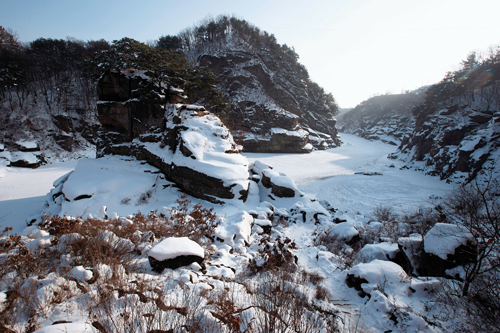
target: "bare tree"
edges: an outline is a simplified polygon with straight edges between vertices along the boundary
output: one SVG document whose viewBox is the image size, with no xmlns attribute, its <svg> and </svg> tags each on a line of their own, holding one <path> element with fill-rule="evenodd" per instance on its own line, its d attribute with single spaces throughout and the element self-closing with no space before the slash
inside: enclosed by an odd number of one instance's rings
<svg viewBox="0 0 500 333">
<path fill-rule="evenodd" d="M 494 176 L 493 172 L 489 171 L 488 176 L 482 179 L 478 177 L 471 183 L 457 189 L 445 200 L 443 204 L 437 207 L 440 212 L 446 216 L 447 221 L 465 228 L 473 237 L 473 246 L 469 248 L 470 253 L 463 254 L 473 259 L 471 263 L 462 266 L 463 270 L 460 281 L 449 282 L 447 291 L 462 307 L 472 318 L 479 318 L 475 326 L 486 325 L 499 328 L 500 322 L 500 206 L 500 179 Z"/>
</svg>

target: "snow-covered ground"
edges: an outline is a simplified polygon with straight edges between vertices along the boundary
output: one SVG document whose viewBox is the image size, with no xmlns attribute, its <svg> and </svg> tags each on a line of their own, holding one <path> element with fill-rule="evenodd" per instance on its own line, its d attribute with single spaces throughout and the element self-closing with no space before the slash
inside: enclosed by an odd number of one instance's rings
<svg viewBox="0 0 500 333">
<path fill-rule="evenodd" d="M 387 155 L 395 150 L 393 146 L 377 141 L 369 141 L 353 135 L 342 134 L 343 146 L 323 151 L 316 151 L 309 154 L 261 154 L 249 153 L 245 154 L 250 163 L 259 160 L 275 167 L 274 169 L 284 173 L 295 181 L 301 191 L 315 195 L 319 200 L 327 200 L 335 208 L 350 214 L 369 214 L 378 205 L 391 206 L 397 211 L 416 208 L 429 202 L 432 198 L 441 197 L 451 190 L 452 186 L 441 181 L 436 177 L 426 176 L 421 172 L 410 170 L 399 170 L 403 162 L 388 159 Z M 54 181 L 75 168 L 77 161 L 73 161 L 43 166 L 35 170 L 0 166 L 0 227 L 14 226 L 14 232 L 19 233 L 26 225 L 25 221 L 34 215 L 39 214 Z M 359 172 L 377 172 L 383 174 L 370 176 L 354 173 Z"/>
<path fill-rule="evenodd" d="M 75 168 L 77 161 L 72 161 L 53 164 L 43 166 L 37 169 L 30 169 L 0 166 L 0 227 L 14 227 L 13 233 L 20 233 L 26 226 L 26 220 L 35 215 L 39 215 L 46 200 L 46 194 L 52 189 L 52 185 L 55 180 L 65 174 L 71 171 Z"/>
<path fill-rule="evenodd" d="M 245 154 L 251 164 L 257 160 L 274 166 L 273 170 L 263 171 L 277 178 L 283 177 L 277 171 L 285 173 L 296 182 L 300 190 L 330 203 L 348 223 L 337 224 L 332 230 L 340 236 L 347 235 L 358 228 L 367 228 L 374 208 L 379 205 L 394 207 L 397 212 L 427 204 L 433 198 L 444 196 L 453 187 L 436 177 L 426 176 L 416 171 L 400 169 L 400 162 L 386 159 L 395 147 L 379 142 L 371 142 L 355 136 L 342 134 L 342 147 L 308 154 Z M 387 261 L 363 260 L 351 269 L 342 264 L 336 253 L 328 252 L 324 245 L 315 245 L 313 241 L 320 227 L 310 221 L 306 223 L 289 223 L 288 227 L 278 225 L 273 228 L 272 237 L 282 236 L 291 238 L 298 245 L 294 252 L 301 267 L 324 278 L 322 284 L 330 294 L 328 306 L 334 307 L 344 315 L 344 329 L 351 332 L 352 327 L 349 321 L 366 331 L 381 332 L 391 330 L 395 332 L 443 332 L 438 327 L 421 319 L 429 314 L 427 306 L 428 292 L 439 281 L 410 277 L 399 266 Z M 119 187 L 122 193 L 113 193 L 112 184 L 133 178 L 129 173 L 135 170 L 142 179 L 156 178 L 153 168 L 113 158 L 96 163 L 91 161 L 59 163 L 34 170 L 0 167 L 0 227 L 13 226 L 16 233 L 22 232 L 31 216 L 39 214 L 55 181 L 77 167 L 85 179 L 78 179 L 78 186 L 74 186 L 75 179 L 68 181 L 66 195 L 71 193 L 71 186 L 76 189 L 91 189 L 96 182 L 102 186 L 92 192 L 92 198 L 87 201 L 70 198 L 67 209 L 62 205 L 63 211 L 72 213 L 71 208 L 77 208 L 84 202 L 108 205 L 107 216 L 125 216 L 137 209 L 162 211 L 164 206 L 171 206 L 180 193 L 163 181 L 158 181 L 156 188 L 165 188 L 144 198 L 126 197 L 128 188 Z M 235 273 L 258 256 L 260 235 L 254 236 L 260 228 L 259 219 L 265 215 L 266 203 L 257 199 L 251 187 L 248 202 L 237 204 L 216 205 L 201 201 L 204 207 L 214 207 L 216 213 L 224 218 L 217 236 L 225 241 L 216 243 L 207 275 L 191 274 L 189 269 L 180 269 L 159 276 L 167 286 L 173 279 L 192 284 L 192 288 L 218 283 L 223 279 L 235 278 Z M 324 209 L 307 195 L 271 201 L 278 211 L 285 204 L 292 218 L 293 207 Z M 345 281 L 348 273 L 364 278 L 369 282 L 362 287 L 372 298 L 360 297 L 357 290 L 348 287 Z M 44 332 L 56 332 L 48 326 L 56 320 L 68 319 L 54 310 L 42 324 Z M 72 325 L 86 326 L 85 312 L 74 316 Z M 397 248 L 396 244 L 377 245 L 382 252 Z M 251 231 L 252 211 L 259 216 Z M 393 325 L 388 316 L 399 318 L 400 325 Z M 90 276 L 89 268 L 78 267 L 81 271 Z M 265 164 L 256 163 L 253 168 L 266 168 Z M 155 274 L 145 264 L 146 274 Z M 147 181 L 141 181 L 142 186 L 150 186 Z M 293 206 L 292 200 L 303 200 Z M 49 239 L 53 236 L 43 236 L 39 240 Z M 324 222 L 332 227 L 333 222 Z M 201 202 L 191 198 L 193 203 Z M 0 296 L 6 294 L 0 289 Z"/>
</svg>

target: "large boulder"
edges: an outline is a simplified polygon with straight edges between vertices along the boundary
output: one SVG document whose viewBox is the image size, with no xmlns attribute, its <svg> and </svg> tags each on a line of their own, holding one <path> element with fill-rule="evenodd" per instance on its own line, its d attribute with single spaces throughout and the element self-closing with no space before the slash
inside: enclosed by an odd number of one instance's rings
<svg viewBox="0 0 500 333">
<path fill-rule="evenodd" d="M 437 223 L 434 227 L 427 232 L 423 239 L 423 252 L 420 259 L 420 263 L 418 271 L 421 275 L 432 276 L 446 276 L 446 270 L 462 265 L 474 262 L 477 258 L 477 248 L 474 237 L 466 228 L 453 224 Z"/>
<path fill-rule="evenodd" d="M 383 243 L 368 244 L 363 247 L 358 254 L 358 259 L 365 263 L 370 262 L 373 260 L 382 260 L 391 261 L 397 264 L 402 267 L 405 272 L 410 276 L 413 272 L 413 268 L 412 264 L 410 260 L 406 254 L 403 248 L 400 244 L 387 242 L 381 242 Z"/>
</svg>

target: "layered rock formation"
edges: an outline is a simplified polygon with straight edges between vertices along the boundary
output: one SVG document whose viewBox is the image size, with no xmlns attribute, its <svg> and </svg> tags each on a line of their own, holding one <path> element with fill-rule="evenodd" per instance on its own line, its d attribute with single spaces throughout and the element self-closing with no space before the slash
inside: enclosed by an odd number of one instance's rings
<svg viewBox="0 0 500 333">
<path fill-rule="evenodd" d="M 144 71 L 129 71 L 121 73 L 107 73 L 100 79 L 98 91 L 100 100 L 98 105 L 99 117 L 103 127 L 99 134 L 97 157 L 111 154 L 133 156 L 140 160 L 144 160 L 156 167 L 165 175 L 166 179 L 173 182 L 187 194 L 217 203 L 222 199 L 245 199 L 248 191 L 248 169 L 247 160 L 240 153 L 242 148 L 236 144 L 228 130 L 217 117 L 200 106 L 169 103 L 185 99 L 182 89 L 176 87 L 167 92 L 164 87 L 155 87 Z"/>
<path fill-rule="evenodd" d="M 240 142 L 243 146 L 245 151 L 258 152 L 311 152 L 313 144 L 316 148 L 323 149 L 341 144 L 337 136 L 336 121 L 328 108 L 320 98 L 315 98 L 307 84 L 300 76 L 281 59 L 277 59 L 268 52 L 263 52 L 256 49 L 246 51 L 232 50 L 229 45 L 227 49 L 221 50 L 213 54 L 203 54 L 198 57 L 199 64 L 207 66 L 218 73 L 222 89 L 233 107 L 227 116 L 228 124 L 231 128 L 241 131 L 242 137 Z M 309 136 L 315 137 L 309 141 Z M 306 145 L 310 141 L 312 145 Z"/>
<path fill-rule="evenodd" d="M 342 118 L 338 125 L 339 131 L 360 136 L 369 140 L 380 140 L 387 143 L 399 146 L 404 137 L 409 135 L 414 127 L 415 119 L 412 113 L 412 109 L 425 101 L 425 93 L 426 87 L 404 94 L 375 96 L 363 102 L 345 114 Z"/>
<path fill-rule="evenodd" d="M 223 118 L 245 151 L 258 152 L 310 152 L 314 146 L 320 150 L 340 145 L 336 127 L 336 120 L 333 115 L 337 110 L 337 106 L 333 98 L 309 78 L 306 68 L 298 62 L 298 56 L 292 48 L 278 44 L 274 36 L 268 34 L 239 19 L 226 17 L 217 22 L 211 22 L 222 29 L 205 38 L 195 38 L 196 47 L 185 50 L 190 59 L 200 65 L 208 67 L 217 73 L 221 88 L 232 107 Z M 209 29 L 202 26 L 197 30 Z"/>
<path fill-rule="evenodd" d="M 485 112 L 467 105 L 461 106 L 456 105 L 437 110 L 430 114 L 422 113 L 416 118 L 415 126 L 411 135 L 407 135 L 402 141 L 397 152 L 390 157 L 404 159 L 410 166 L 417 162 L 424 162 L 427 173 L 438 176 L 442 179 L 456 178 L 467 181 L 474 179 L 482 170 L 492 169 L 494 172 L 498 172 L 498 160 L 500 153 L 500 118 L 498 112 Z"/>
</svg>

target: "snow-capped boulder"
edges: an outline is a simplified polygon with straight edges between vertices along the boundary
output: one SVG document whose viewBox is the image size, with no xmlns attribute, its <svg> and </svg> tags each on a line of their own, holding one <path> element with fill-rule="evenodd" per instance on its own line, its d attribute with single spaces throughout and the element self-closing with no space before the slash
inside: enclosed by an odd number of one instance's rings
<svg viewBox="0 0 500 333">
<path fill-rule="evenodd" d="M 15 167 L 37 168 L 45 162 L 41 156 L 37 155 L 32 152 L 15 151 L 13 152 L 2 152 L 0 156 L 10 161 L 10 166 Z"/>
<path fill-rule="evenodd" d="M 273 170 L 273 167 L 262 162 L 256 161 L 251 165 L 249 169 L 252 174 L 252 178 L 256 181 L 260 180 L 260 184 L 270 192 L 270 195 L 280 198 L 292 198 L 303 195 L 303 194 L 297 187 L 293 180 L 282 173 L 277 171 Z"/>
<path fill-rule="evenodd" d="M 346 282 L 349 287 L 354 288 L 367 294 L 371 294 L 373 291 L 378 290 L 388 293 L 399 293 L 403 290 L 408 290 L 411 279 L 401 267 L 393 262 L 380 260 L 374 260 L 368 263 L 361 263 L 351 268 L 347 275 Z"/>
<path fill-rule="evenodd" d="M 366 263 L 370 262 L 374 260 L 382 260 L 391 261 L 397 264 L 403 268 L 407 274 L 412 274 L 413 270 L 413 265 L 400 244 L 387 242 L 381 242 L 383 243 L 368 244 L 363 247 L 358 254 L 358 259 L 363 262 Z"/>
<path fill-rule="evenodd" d="M 79 281 L 88 281 L 93 278 L 93 274 L 92 270 L 85 269 L 83 266 L 77 266 L 73 268 L 68 272 L 68 276 L 75 279 Z"/>
<path fill-rule="evenodd" d="M 153 270 L 160 273 L 166 268 L 173 269 L 183 266 L 188 266 L 194 262 L 201 264 L 204 259 L 204 250 L 199 244 L 186 237 L 170 237 L 155 245 L 148 253 L 148 259 Z"/>
<path fill-rule="evenodd" d="M 474 236 L 465 228 L 459 225 L 442 223 L 436 223 L 433 228 L 428 231 L 423 239 L 423 251 L 419 268 L 420 275 L 435 276 L 445 276 L 445 271 L 454 267 L 470 263 L 476 261 L 477 251 Z"/>
<path fill-rule="evenodd" d="M 330 236 L 338 238 L 343 240 L 348 244 L 354 244 L 360 240 L 359 233 L 359 232 L 351 223 L 347 222 L 343 222 L 334 226 L 331 230 L 329 234 Z"/>
</svg>

